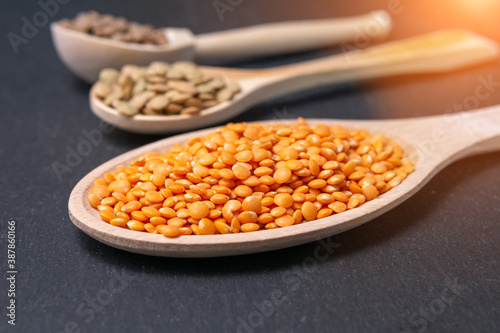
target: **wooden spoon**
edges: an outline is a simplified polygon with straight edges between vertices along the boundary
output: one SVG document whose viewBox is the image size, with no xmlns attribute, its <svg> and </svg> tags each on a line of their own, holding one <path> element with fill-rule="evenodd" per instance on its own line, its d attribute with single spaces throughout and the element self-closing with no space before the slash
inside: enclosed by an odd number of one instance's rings
<svg viewBox="0 0 500 333">
<path fill-rule="evenodd" d="M 395 120 L 356 121 L 350 120 L 312 119 L 308 120 L 309 125 L 322 124 L 332 125 L 336 124 L 355 129 L 365 129 L 374 134 L 384 134 L 399 144 L 414 163 L 415 170 L 398 186 L 357 208 L 325 218 L 288 227 L 247 233 L 201 236 L 181 236 L 177 238 L 167 238 L 162 235 L 134 231 L 114 226 L 101 220 L 96 210 L 90 206 L 87 197 L 94 180 L 102 177 L 105 172 L 113 171 L 119 165 L 128 165 L 134 158 L 151 151 L 164 152 L 173 147 L 175 143 L 184 144 L 191 138 L 206 135 L 215 129 L 210 129 L 189 133 L 161 140 L 123 154 L 99 166 L 83 178 L 74 188 L 69 199 L 69 216 L 75 225 L 90 236 L 108 245 L 132 252 L 158 256 L 179 257 L 212 257 L 256 253 L 298 245 L 333 235 L 360 225 L 379 216 L 407 199 L 421 188 L 439 171 L 452 162 L 471 155 L 500 150 L 500 105 L 475 111 L 441 116 Z M 286 120 L 279 123 L 291 123 L 295 120 Z M 266 121 L 260 123 L 273 123 L 273 121 Z"/>
<path fill-rule="evenodd" d="M 181 60 L 214 61 L 234 60 L 258 56 L 266 56 L 303 51 L 335 45 L 344 42 L 350 42 L 358 38 L 365 40 L 384 38 L 392 27 L 390 15 L 385 11 L 379 10 L 360 16 L 341 18 L 284 22 L 267 24 L 194 36 L 189 29 L 177 28 L 162 29 L 168 41 L 167 45 L 148 45 L 129 43 L 94 36 L 66 28 L 56 22 L 51 25 L 52 38 L 59 56 L 65 65 L 76 75 L 91 84 L 97 80 L 100 70 L 107 67 L 118 69 L 127 64 L 146 65 L 155 60 L 170 62 Z"/>
<path fill-rule="evenodd" d="M 494 42 L 471 32 L 460 30 L 446 30 L 425 35 L 384 44 L 362 50 L 297 64 L 273 68 L 256 70 L 246 70 L 210 67 L 200 68 L 205 72 L 221 76 L 230 81 L 238 81 L 242 91 L 231 100 L 204 110 L 198 115 L 145 115 L 139 114 L 132 117 L 123 116 L 97 98 L 92 87 L 90 93 L 90 107 L 95 114 L 105 121 L 127 131 L 148 134 L 186 131 L 221 122 L 233 117 L 259 102 L 289 93 L 322 85 L 346 81 L 373 78 L 391 75 L 450 71 L 494 59 L 499 55 L 499 46 Z"/>
</svg>

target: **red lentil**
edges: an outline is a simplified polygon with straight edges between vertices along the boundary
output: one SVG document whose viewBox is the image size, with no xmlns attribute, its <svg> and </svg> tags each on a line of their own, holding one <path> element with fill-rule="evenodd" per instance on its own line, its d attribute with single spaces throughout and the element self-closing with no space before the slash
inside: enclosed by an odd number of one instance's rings
<svg viewBox="0 0 500 333">
<path fill-rule="evenodd" d="M 180 235 L 205 235 L 247 232 L 285 227 L 325 217 L 358 207 L 366 201 L 374 200 L 381 194 L 400 184 L 415 169 L 408 158 L 404 156 L 401 148 L 389 139 L 379 135 L 372 137 L 364 130 L 351 130 L 336 126 L 318 125 L 310 128 L 302 118 L 299 123 L 291 125 L 229 124 L 202 138 L 191 139 L 184 147 L 178 145 L 165 154 L 148 153 L 132 162 L 130 167 L 119 166 L 116 172 L 105 173 L 102 179 L 96 180 L 88 195 L 89 204 L 98 210 L 100 216 L 104 221 L 116 226 L 138 231 L 163 234 L 168 237 L 176 237 Z"/>
</svg>

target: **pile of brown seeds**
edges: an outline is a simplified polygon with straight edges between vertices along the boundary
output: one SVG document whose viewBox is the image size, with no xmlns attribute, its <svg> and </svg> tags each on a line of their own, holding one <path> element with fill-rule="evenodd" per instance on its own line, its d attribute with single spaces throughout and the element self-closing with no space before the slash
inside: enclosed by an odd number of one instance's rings
<svg viewBox="0 0 500 333">
<path fill-rule="evenodd" d="M 399 185 L 415 168 L 404 154 L 401 147 L 382 135 L 372 136 L 364 130 L 351 130 L 338 126 L 320 125 L 309 127 L 303 118 L 299 118 L 298 124 L 287 125 L 229 124 L 206 136 L 193 138 L 184 146 L 177 145 L 165 153 L 149 153 L 139 157 L 128 166 L 119 166 L 116 171 L 104 174 L 103 179 L 96 179 L 87 199 L 103 220 L 115 226 L 173 237 L 180 235 L 204 235 L 246 232 L 284 227 L 326 217 L 356 208 Z"/>
<path fill-rule="evenodd" d="M 66 19 L 60 21 L 60 25 L 64 27 L 97 36 L 125 42 L 145 44 L 160 45 L 167 44 L 167 39 L 161 29 L 155 29 L 151 24 L 141 24 L 134 22 L 128 22 L 124 17 L 116 17 L 109 15 L 102 15 L 94 11 L 84 12 L 78 14 L 75 19 L 70 20 Z"/>
<path fill-rule="evenodd" d="M 133 116 L 140 113 L 147 115 L 162 115 L 197 114 L 202 110 L 231 99 L 240 89 L 238 83 L 226 83 L 221 77 L 213 76 L 203 73 L 193 62 L 181 61 L 171 64 L 160 62 L 153 62 L 147 67 L 141 67 L 133 65 L 126 65 L 119 71 L 112 69 L 105 69 L 101 71 L 99 79 L 93 89 L 94 94 L 107 105 L 112 107 L 125 116 Z"/>
</svg>

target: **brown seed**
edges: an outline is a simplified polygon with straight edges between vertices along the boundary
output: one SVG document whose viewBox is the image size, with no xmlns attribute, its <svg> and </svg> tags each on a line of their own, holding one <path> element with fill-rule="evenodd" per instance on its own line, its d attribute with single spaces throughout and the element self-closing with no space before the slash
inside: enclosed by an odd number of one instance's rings
<svg viewBox="0 0 500 333">
<path fill-rule="evenodd" d="M 201 109 L 202 108 L 194 106 L 190 106 L 181 110 L 180 114 L 187 115 L 192 115 L 200 113 Z"/>
<path fill-rule="evenodd" d="M 175 103 L 170 103 L 166 106 L 166 110 L 167 114 L 178 114 L 184 109 L 182 105 Z"/>
<path fill-rule="evenodd" d="M 139 109 L 132 104 L 125 101 L 117 101 L 113 103 L 113 107 L 121 114 L 127 116 L 131 116 L 135 115 L 139 113 Z"/>
<path fill-rule="evenodd" d="M 203 106 L 203 102 L 200 99 L 191 97 L 187 99 L 185 103 L 185 106 L 190 107 L 196 107 L 201 108 Z"/>
<path fill-rule="evenodd" d="M 188 82 L 179 80 L 169 80 L 168 83 L 169 87 L 174 90 L 191 95 L 193 95 L 197 93 L 196 87 L 192 84 Z"/>
<path fill-rule="evenodd" d="M 168 98 L 163 95 L 158 95 L 149 100 L 149 101 L 146 105 L 147 108 L 150 108 L 154 110 L 162 110 L 167 106 L 169 101 Z"/>
<path fill-rule="evenodd" d="M 224 102 L 229 100 L 233 97 L 234 93 L 232 90 L 228 89 L 221 89 L 217 94 L 216 98 L 219 103 Z"/>
</svg>

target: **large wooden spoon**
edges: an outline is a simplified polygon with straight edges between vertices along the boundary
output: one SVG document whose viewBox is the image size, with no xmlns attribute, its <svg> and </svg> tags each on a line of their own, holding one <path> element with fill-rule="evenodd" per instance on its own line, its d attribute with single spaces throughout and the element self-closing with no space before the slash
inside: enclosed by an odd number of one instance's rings
<svg viewBox="0 0 500 333">
<path fill-rule="evenodd" d="M 228 80 L 239 82 L 242 91 L 231 100 L 204 110 L 199 115 L 169 115 L 159 116 L 138 114 L 132 117 L 123 116 L 114 109 L 104 104 L 94 93 L 94 88 L 90 92 L 90 105 L 93 112 L 105 121 L 127 131 L 148 134 L 186 131 L 222 122 L 239 114 L 259 102 L 289 93 L 322 85 L 346 81 L 373 78 L 392 75 L 449 71 L 484 62 L 498 57 L 499 51 L 498 45 L 494 42 L 471 32 L 459 30 L 447 30 L 380 45 L 360 51 L 356 51 L 312 61 L 274 68 L 255 70 L 246 70 L 210 67 L 202 67 L 203 71 L 224 77 Z"/>
<path fill-rule="evenodd" d="M 149 151 L 164 152 L 172 147 L 176 143 L 184 144 L 191 138 L 205 135 L 215 129 L 210 129 L 184 134 L 155 142 L 121 155 L 98 167 L 83 178 L 74 188 L 69 199 L 69 215 L 75 225 L 90 236 L 110 246 L 133 252 L 158 256 L 181 257 L 211 257 L 255 253 L 288 247 L 309 242 L 351 229 L 377 217 L 404 201 L 424 186 L 437 172 L 456 160 L 475 154 L 500 150 L 500 105 L 476 111 L 432 117 L 395 120 L 358 121 L 323 119 L 308 119 L 309 125 L 322 124 L 332 125 L 336 124 L 355 129 L 363 128 L 374 134 L 384 134 L 402 146 L 414 164 L 415 170 L 398 186 L 357 208 L 329 217 L 284 228 L 247 233 L 201 236 L 181 236 L 177 238 L 167 238 L 162 235 L 134 231 L 113 226 L 101 220 L 96 210 L 90 206 L 87 197 L 94 180 L 113 170 L 119 165 L 127 165 L 135 158 Z M 288 120 L 281 123 L 290 123 L 294 120 Z"/>
</svg>

